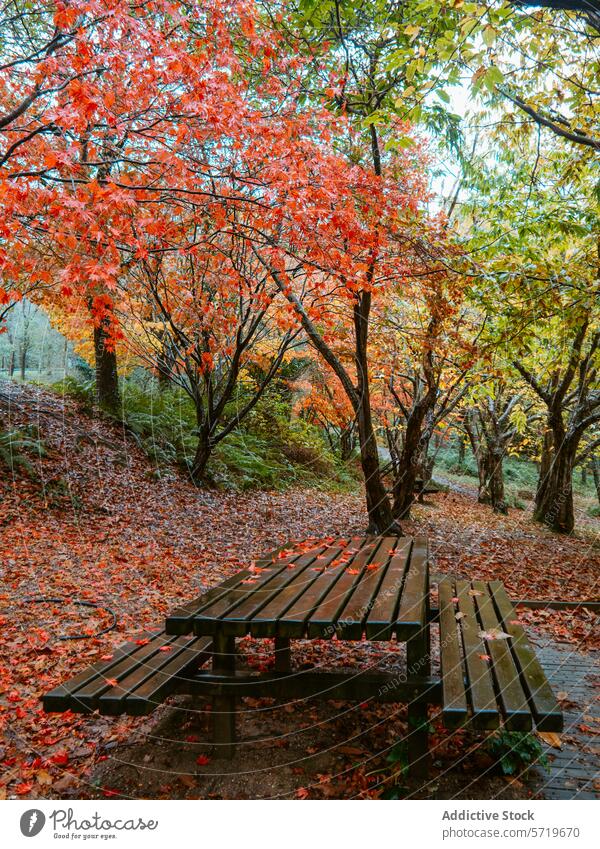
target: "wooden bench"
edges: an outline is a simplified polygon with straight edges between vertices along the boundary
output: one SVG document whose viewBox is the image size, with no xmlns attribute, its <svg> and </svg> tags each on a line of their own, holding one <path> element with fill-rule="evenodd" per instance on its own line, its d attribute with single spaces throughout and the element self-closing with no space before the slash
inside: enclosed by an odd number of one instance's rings
<svg viewBox="0 0 600 849">
<path fill-rule="evenodd" d="M 44 710 L 48 712 L 59 712 L 70 710 L 80 713 L 89 713 L 98 709 L 101 714 L 114 715 L 125 714 L 136 716 L 148 714 L 169 695 L 175 691 L 186 677 L 193 675 L 211 658 L 212 639 L 204 637 L 171 636 L 162 631 L 150 634 L 118 647 L 110 659 L 90 666 L 74 678 L 43 695 L 42 700 Z"/>
<path fill-rule="evenodd" d="M 439 615 L 443 720 L 446 726 L 452 728 L 468 723 L 476 729 L 496 729 L 502 721 L 507 730 L 528 731 L 535 725 L 541 731 L 561 731 L 563 726 L 563 717 L 548 681 L 501 582 L 464 581 L 444 578 L 439 581 Z"/>
<path fill-rule="evenodd" d="M 436 494 L 442 491 L 432 480 L 425 482 L 421 479 L 416 479 L 414 485 L 414 491 L 420 495 L 429 494 Z"/>
<path fill-rule="evenodd" d="M 126 714 L 136 716 L 148 714 L 174 692 L 186 689 L 185 684 L 212 656 L 213 641 L 211 637 L 185 636 L 190 634 L 197 611 L 217 600 L 229 590 L 237 587 L 251 575 L 250 570 L 243 570 L 174 611 L 166 621 L 166 630 L 153 632 L 117 648 L 110 660 L 94 664 L 75 677 L 42 696 L 42 704 L 46 712 L 62 712 L 68 710 L 80 713 L 89 713 L 99 709 L 100 714 L 113 715 Z M 257 560 L 257 567 L 273 566 L 281 551 L 280 547 Z"/>
</svg>

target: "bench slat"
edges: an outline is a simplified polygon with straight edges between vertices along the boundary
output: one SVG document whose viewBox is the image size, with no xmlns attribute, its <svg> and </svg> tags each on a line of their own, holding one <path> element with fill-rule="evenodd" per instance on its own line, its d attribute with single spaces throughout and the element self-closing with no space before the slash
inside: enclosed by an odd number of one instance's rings
<svg viewBox="0 0 600 849">
<path fill-rule="evenodd" d="M 491 672 L 488 663 L 484 658 L 488 654 L 485 644 L 479 636 L 480 627 L 477 620 L 470 584 L 464 580 L 456 581 L 459 612 L 462 616 L 460 620 L 468 679 L 468 687 L 473 715 L 472 722 L 474 727 L 484 729 L 493 729 L 499 726 L 499 717 Z"/>
<path fill-rule="evenodd" d="M 522 685 L 527 695 L 538 729 L 542 731 L 559 732 L 563 727 L 563 715 L 540 663 L 522 627 L 517 620 L 517 615 L 502 583 L 498 581 L 492 581 L 489 586 L 504 630 L 511 635 L 511 646 L 514 658 L 518 668 Z"/>
<path fill-rule="evenodd" d="M 177 689 L 181 681 L 194 675 L 212 656 L 212 639 L 208 637 L 196 638 L 196 643 L 186 649 L 184 653 L 174 660 L 170 662 L 152 677 L 130 692 L 125 699 L 125 713 L 134 716 L 148 714 L 169 695 Z"/>
<path fill-rule="evenodd" d="M 111 660 L 95 664 L 85 669 L 77 676 L 42 696 L 43 707 L 46 712 L 59 712 L 70 710 L 80 713 L 89 713 L 98 708 L 102 714 L 117 715 L 123 713 L 138 715 L 150 712 L 153 708 L 176 688 L 182 675 L 194 672 L 209 659 L 212 642 L 209 638 L 177 637 L 160 632 L 154 632 L 116 648 Z M 109 683 L 114 679 L 118 684 Z M 168 647 L 169 651 L 160 650 Z M 149 641 L 140 645 L 143 640 Z"/>
<path fill-rule="evenodd" d="M 440 654 L 443 701 L 443 707 L 442 711 L 445 725 L 450 728 L 454 728 L 464 723 L 468 715 L 468 709 L 465 685 L 465 673 L 463 664 L 460 627 L 456 619 L 456 609 L 453 601 L 454 589 L 452 582 L 449 578 L 443 578 L 438 584 L 440 619 Z"/>
<path fill-rule="evenodd" d="M 177 641 L 185 638 L 171 636 L 161 632 L 154 638 L 132 655 L 126 656 L 115 666 L 111 669 L 109 675 L 99 675 L 88 683 L 74 691 L 72 695 L 74 701 L 84 708 L 96 709 L 98 705 L 98 698 L 114 685 L 108 682 L 115 680 L 119 682 L 137 668 L 146 665 L 154 655 L 160 652 L 161 647 L 172 647 Z"/>
<path fill-rule="evenodd" d="M 132 671 L 103 693 L 97 700 L 97 706 L 102 714 L 116 715 L 125 712 L 127 698 L 145 684 L 150 685 L 150 691 L 155 692 L 157 685 L 161 685 L 165 696 L 175 687 L 173 676 L 190 671 L 194 671 L 210 657 L 210 652 L 206 650 L 212 646 L 212 638 L 184 637 L 179 637 L 169 646 L 170 651 L 159 651 L 143 664 L 135 667 Z M 166 669 L 171 670 L 170 679 L 163 674 Z M 154 708 L 157 704 L 150 704 L 148 712 Z"/>
<path fill-rule="evenodd" d="M 526 696 L 521 685 L 518 671 L 515 665 L 508 639 L 486 639 L 487 652 L 492 659 L 491 669 L 496 683 L 497 698 L 501 706 L 507 730 L 529 731 L 532 726 L 532 719 Z M 485 583 L 481 581 L 474 581 L 472 585 L 474 590 L 482 594 L 474 596 L 480 620 L 484 631 L 504 630 L 502 619 L 499 622 L 491 595 Z"/>
<path fill-rule="evenodd" d="M 42 701 L 45 712 L 60 712 L 71 709 L 76 710 L 72 705 L 73 693 L 80 688 L 90 684 L 100 677 L 104 679 L 113 677 L 112 672 L 126 657 L 134 658 L 143 648 L 137 641 L 132 641 L 117 647 L 114 651 L 111 659 L 93 664 L 71 679 L 43 695 Z M 147 639 L 154 640 L 162 633 L 158 632 L 145 633 L 140 636 L 140 640 Z M 90 712 L 94 708 L 85 708 L 81 707 L 81 712 Z"/>
</svg>

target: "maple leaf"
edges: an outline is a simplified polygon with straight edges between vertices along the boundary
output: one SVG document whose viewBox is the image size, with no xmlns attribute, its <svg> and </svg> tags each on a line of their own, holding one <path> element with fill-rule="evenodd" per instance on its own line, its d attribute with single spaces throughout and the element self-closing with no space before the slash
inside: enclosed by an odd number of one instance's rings
<svg viewBox="0 0 600 849">
<path fill-rule="evenodd" d="M 36 779 L 38 783 L 44 786 L 52 785 L 53 779 L 51 775 L 47 771 L 42 769 L 36 773 Z"/>
<path fill-rule="evenodd" d="M 485 640 L 494 640 L 509 639 L 511 635 L 499 629 L 493 628 L 492 629 L 479 631 L 478 636 Z"/>
<path fill-rule="evenodd" d="M 196 759 L 196 763 L 201 766 L 202 766 L 206 765 L 210 763 L 210 759 L 207 755 L 203 754 L 199 754 Z"/>
<path fill-rule="evenodd" d="M 301 787 L 296 790 L 296 798 L 301 799 L 307 799 L 309 796 L 309 791 L 306 787 Z"/>
<path fill-rule="evenodd" d="M 33 783 L 29 782 L 23 782 L 18 784 L 15 788 L 15 792 L 19 795 L 26 795 L 31 791 L 33 787 Z"/>
</svg>

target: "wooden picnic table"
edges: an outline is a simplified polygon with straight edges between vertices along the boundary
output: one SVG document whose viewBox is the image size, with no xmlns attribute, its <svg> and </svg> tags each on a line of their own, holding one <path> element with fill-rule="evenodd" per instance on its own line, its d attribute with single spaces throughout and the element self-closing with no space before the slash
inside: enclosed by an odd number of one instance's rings
<svg viewBox="0 0 600 849">
<path fill-rule="evenodd" d="M 329 539 L 317 545 L 285 548 L 272 560 L 243 571 L 225 584 L 209 592 L 193 610 L 189 605 L 166 618 L 166 632 L 173 634 L 189 632 L 190 622 L 195 635 L 213 637 L 213 670 L 196 676 L 199 692 L 210 685 L 218 691 L 213 698 L 214 739 L 225 755 L 232 754 L 235 739 L 235 697 L 263 695 L 298 697 L 348 698 L 363 701 L 391 692 L 395 701 L 406 698 L 409 703 L 409 724 L 416 729 L 409 742 L 409 759 L 426 769 L 427 739 L 417 728 L 426 721 L 427 696 L 440 685 L 430 678 L 429 595 L 428 545 L 425 537 L 362 537 Z M 290 639 L 335 639 L 342 640 L 395 640 L 407 642 L 407 673 L 404 681 L 391 673 L 324 672 L 302 671 L 290 676 Z M 237 673 L 235 639 L 248 635 L 255 637 L 274 637 L 275 674 Z"/>
<path fill-rule="evenodd" d="M 111 657 L 95 664 L 43 696 L 45 710 L 147 715 L 170 694 L 183 693 L 212 699 L 213 738 L 218 754 L 228 757 L 234 753 L 236 700 L 245 696 L 304 700 L 310 698 L 407 703 L 408 711 L 407 759 L 413 773 L 424 775 L 428 769 L 428 706 L 441 704 L 445 727 L 453 728 L 467 724 L 482 731 L 496 728 L 502 723 L 507 730 L 561 730 L 563 718 L 548 681 L 501 582 L 465 581 L 442 575 L 437 582 L 438 607 L 431 607 L 428 541 L 425 537 L 359 536 L 291 544 L 265 556 L 167 616 L 164 629 L 119 647 Z M 332 639 L 406 642 L 406 663 L 389 670 L 292 668 L 290 640 Z M 237 667 L 236 640 L 248 636 L 274 639 L 274 670 L 262 672 Z M 431 676 L 431 624 L 438 628 L 441 673 Z"/>
</svg>

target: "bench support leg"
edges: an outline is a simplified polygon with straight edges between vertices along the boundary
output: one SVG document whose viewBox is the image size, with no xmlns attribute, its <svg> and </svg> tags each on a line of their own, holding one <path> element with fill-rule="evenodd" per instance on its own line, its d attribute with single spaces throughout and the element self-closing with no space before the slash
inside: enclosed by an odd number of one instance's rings
<svg viewBox="0 0 600 849">
<path fill-rule="evenodd" d="M 430 762 L 428 720 L 428 695 L 413 698 L 408 707 L 408 764 L 410 772 L 417 777 L 427 778 L 429 772 Z M 411 679 L 421 677 L 429 677 L 431 673 L 431 653 L 429 615 L 429 579 L 427 579 L 426 598 L 425 624 L 419 633 L 415 635 L 407 641 L 407 680 L 410 685 Z"/>
<path fill-rule="evenodd" d="M 274 645 L 275 655 L 275 672 L 286 673 L 291 670 L 291 660 L 290 639 L 282 637 L 275 637 Z"/>
<path fill-rule="evenodd" d="M 212 704 L 213 743 L 216 747 L 216 757 L 232 758 L 235 752 L 236 731 L 235 726 L 235 696 L 213 696 Z M 235 641 L 233 637 L 218 634 L 214 636 L 213 649 L 213 669 L 216 674 L 231 673 L 235 672 Z"/>
<path fill-rule="evenodd" d="M 427 696 L 413 696 L 408 706 L 408 735 L 407 742 L 409 772 L 416 777 L 427 777 L 430 763 L 429 748 L 428 715 L 428 707 Z M 408 683 L 413 678 L 429 674 L 427 667 L 429 666 L 428 641 L 419 635 L 407 641 L 407 649 Z"/>
</svg>

